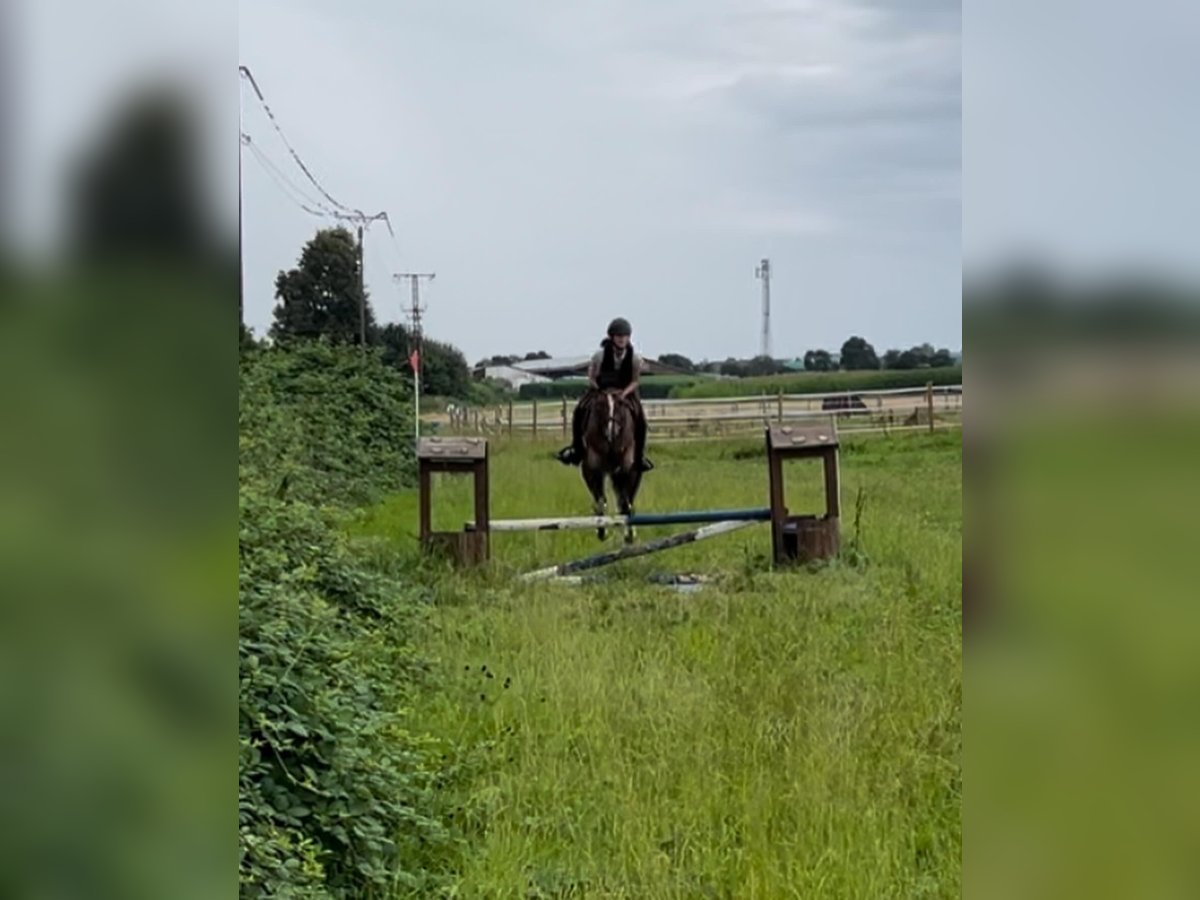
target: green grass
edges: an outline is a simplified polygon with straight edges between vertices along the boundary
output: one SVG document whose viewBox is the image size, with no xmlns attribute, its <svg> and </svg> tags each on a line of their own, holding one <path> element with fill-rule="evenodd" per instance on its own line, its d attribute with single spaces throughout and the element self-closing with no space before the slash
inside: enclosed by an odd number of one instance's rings
<svg viewBox="0 0 1200 900">
<path fill-rule="evenodd" d="M 715 398 L 772 394 L 782 391 L 789 394 L 820 393 L 853 390 L 877 390 L 914 387 L 922 387 L 931 381 L 936 386 L 962 384 L 962 366 L 933 369 L 831 372 L 827 373 L 805 372 L 782 375 L 708 381 L 688 386 L 677 386 L 670 395 L 675 398 Z"/>
<path fill-rule="evenodd" d="M 843 544 L 853 542 L 855 497 L 863 495 L 860 541 L 866 558 L 809 571 L 770 572 L 766 563 L 770 531 L 767 525 L 621 565 L 602 583 L 578 587 L 516 584 L 506 574 L 597 550 L 595 534 L 493 535 L 495 571 L 480 575 L 430 574 L 434 608 L 427 646 L 445 685 L 413 712 L 421 727 L 444 737 L 463 774 L 447 795 L 462 839 L 458 897 L 958 897 L 961 892 L 961 442 L 957 433 L 853 441 L 843 447 Z M 639 508 L 646 511 L 765 504 L 766 472 L 760 446 L 750 443 L 658 447 Z M 586 514 L 589 503 L 577 472 L 548 460 L 551 447 L 512 443 L 494 448 L 493 516 Z M 356 528 L 411 549 L 416 498 L 403 494 L 368 512 Z M 790 506 L 796 511 L 818 510 L 821 478 L 817 464 L 788 466 Z M 645 574 L 660 570 L 706 572 L 716 580 L 700 592 L 683 595 L 647 582 Z M 444 527 L 458 527 L 469 514 L 465 486 L 445 483 L 435 502 Z"/>
</svg>

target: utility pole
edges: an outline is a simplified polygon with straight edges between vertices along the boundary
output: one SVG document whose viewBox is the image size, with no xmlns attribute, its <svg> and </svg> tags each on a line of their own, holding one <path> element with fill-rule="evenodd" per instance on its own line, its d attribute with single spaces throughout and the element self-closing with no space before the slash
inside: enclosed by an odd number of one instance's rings
<svg viewBox="0 0 1200 900">
<path fill-rule="evenodd" d="M 421 368 L 423 364 L 423 337 L 421 322 L 424 309 L 420 304 L 419 284 L 421 279 L 433 280 L 437 273 L 394 273 L 393 278 L 398 282 L 408 278 L 411 286 L 411 306 L 408 313 L 411 323 L 412 347 L 415 353 L 416 362 L 413 366 L 414 382 L 414 421 L 415 434 L 418 441 L 420 437 L 420 394 Z"/>
<path fill-rule="evenodd" d="M 364 265 L 363 246 L 364 228 L 360 223 L 357 229 L 358 244 L 357 248 L 358 282 L 360 297 L 359 303 L 360 321 L 360 345 L 364 353 L 367 345 L 366 322 L 366 304 L 364 274 Z"/>
<path fill-rule="evenodd" d="M 240 134 L 239 149 L 238 190 L 239 195 L 238 218 L 238 248 L 239 270 L 239 324 L 244 327 L 244 290 L 243 239 L 243 154 L 242 149 L 248 142 L 248 136 L 242 131 Z"/>
<path fill-rule="evenodd" d="M 760 355 L 769 358 L 771 354 L 770 313 L 770 260 L 764 257 L 756 271 L 756 275 L 762 282 L 762 327 Z"/>
<path fill-rule="evenodd" d="M 249 142 L 249 138 L 244 132 L 242 103 L 239 96 L 239 129 L 240 133 L 238 182 L 239 192 L 239 208 L 238 212 L 239 238 L 239 317 L 240 323 L 244 326 L 244 270 L 242 265 L 243 217 L 243 149 Z M 264 99 L 262 93 L 249 69 L 243 65 L 239 65 L 239 74 L 247 79 L 261 101 Z"/>
</svg>

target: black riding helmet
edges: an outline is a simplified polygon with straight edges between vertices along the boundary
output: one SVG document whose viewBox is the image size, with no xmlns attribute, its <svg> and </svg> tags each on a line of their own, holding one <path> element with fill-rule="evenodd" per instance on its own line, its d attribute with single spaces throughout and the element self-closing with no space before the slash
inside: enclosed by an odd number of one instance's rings
<svg viewBox="0 0 1200 900">
<path fill-rule="evenodd" d="M 631 336 L 632 332 L 632 327 L 627 319 L 619 317 L 612 320 L 608 327 L 607 333 L 610 337 L 615 336 Z"/>
</svg>

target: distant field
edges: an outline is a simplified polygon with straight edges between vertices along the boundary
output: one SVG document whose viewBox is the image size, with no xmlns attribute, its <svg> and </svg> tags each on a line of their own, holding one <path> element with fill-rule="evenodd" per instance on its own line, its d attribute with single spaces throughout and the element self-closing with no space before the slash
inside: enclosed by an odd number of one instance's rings
<svg viewBox="0 0 1200 900">
<path fill-rule="evenodd" d="M 820 373 L 814 372 L 751 378 L 713 380 L 675 388 L 671 396 L 675 398 L 690 398 L 750 396 L 766 393 L 820 393 L 851 390 L 876 390 L 919 387 L 931 382 L 936 386 L 955 385 L 962 383 L 962 366 L 934 369 L 861 371 Z"/>
<path fill-rule="evenodd" d="M 860 538 L 863 556 L 816 571 L 768 571 L 768 525 L 625 564 L 601 583 L 585 586 L 521 585 L 506 575 L 592 552 L 599 546 L 593 533 L 494 535 L 495 572 L 480 577 L 430 570 L 427 588 L 434 612 L 423 645 L 444 688 L 416 701 L 413 727 L 445 737 L 460 778 L 445 789 L 460 840 L 456 897 L 760 898 L 798 897 L 958 897 L 961 893 L 961 434 L 945 433 L 852 439 L 842 450 L 844 543 Z M 760 440 L 661 446 L 638 508 L 646 511 L 765 504 L 767 475 Z M 494 517 L 585 513 L 589 506 L 578 472 L 551 461 L 551 443 L 505 442 L 494 446 L 492 488 Z M 354 530 L 413 553 L 416 497 L 407 491 L 368 511 Z M 456 529 L 471 515 L 463 478 L 435 485 L 437 526 Z M 818 467 L 797 462 L 788 467 L 789 503 L 797 511 L 820 508 Z M 717 581 L 696 594 L 682 594 L 647 582 L 646 575 L 661 571 L 707 573 Z M 860 531 L 852 520 L 861 493 Z"/>
</svg>

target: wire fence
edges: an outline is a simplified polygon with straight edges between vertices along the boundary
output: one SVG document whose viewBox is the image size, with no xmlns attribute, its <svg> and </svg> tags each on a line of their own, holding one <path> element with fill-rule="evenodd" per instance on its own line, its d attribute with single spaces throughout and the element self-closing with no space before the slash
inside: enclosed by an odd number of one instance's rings
<svg viewBox="0 0 1200 900">
<path fill-rule="evenodd" d="M 744 397 L 643 401 L 652 442 L 751 437 L 760 433 L 765 425 L 835 419 L 840 434 L 883 433 L 960 428 L 962 424 L 962 385 L 936 386 L 929 384 L 924 387 L 811 394 L 779 394 Z M 558 437 L 569 441 L 574 400 L 560 399 L 482 407 L 452 406 L 443 414 L 423 418 L 423 430 L 432 433 L 487 436 L 529 440 Z"/>
</svg>

